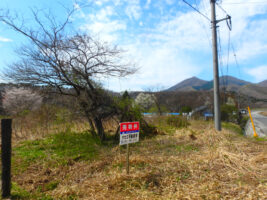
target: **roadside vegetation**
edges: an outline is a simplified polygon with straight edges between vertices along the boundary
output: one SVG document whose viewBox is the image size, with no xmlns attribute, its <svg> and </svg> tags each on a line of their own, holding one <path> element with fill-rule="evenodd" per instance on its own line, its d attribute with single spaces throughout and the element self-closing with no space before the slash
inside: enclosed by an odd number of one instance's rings
<svg viewBox="0 0 267 200">
<path fill-rule="evenodd" d="M 267 112 L 261 112 L 260 114 L 265 115 L 263 116 L 267 116 Z"/>
<path fill-rule="evenodd" d="M 114 132 L 107 133 L 107 139 L 104 143 L 93 137 L 89 130 L 80 131 L 70 128 L 60 132 L 43 135 L 34 139 L 29 135 L 22 140 L 14 143 L 13 147 L 12 170 L 12 199 L 123 199 L 127 198 L 136 199 L 248 199 L 263 199 L 266 195 L 267 179 L 267 168 L 266 163 L 267 157 L 266 140 L 259 140 L 252 138 L 247 138 L 239 134 L 241 128 L 231 123 L 223 123 L 223 132 L 215 132 L 212 122 L 195 120 L 188 123 L 184 118 L 174 117 L 164 117 L 158 117 L 146 119 L 150 125 L 156 128 L 157 132 L 149 137 L 143 137 L 140 142 L 130 145 L 130 174 L 126 176 L 126 146 L 120 146 L 113 139 Z M 107 125 L 106 130 L 112 129 Z"/>
<path fill-rule="evenodd" d="M 236 127 L 236 128 L 240 134 L 242 134 L 245 128 L 247 122 L 249 118 L 248 116 L 244 115 L 242 115 L 239 111 L 236 106 L 232 105 L 225 104 L 221 105 L 221 120 L 225 122 L 229 122 L 234 124 L 240 127 Z M 232 129 L 233 128 L 236 126 L 232 125 Z M 225 123 L 223 125 L 227 126 L 229 125 L 225 125 Z"/>
</svg>

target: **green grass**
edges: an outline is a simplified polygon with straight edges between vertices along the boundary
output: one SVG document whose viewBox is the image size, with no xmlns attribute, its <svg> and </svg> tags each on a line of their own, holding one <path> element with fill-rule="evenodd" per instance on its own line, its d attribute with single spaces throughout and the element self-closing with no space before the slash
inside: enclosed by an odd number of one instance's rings
<svg viewBox="0 0 267 200">
<path fill-rule="evenodd" d="M 163 132 L 169 135 L 174 135 L 174 134 L 176 130 L 176 128 L 168 125 L 166 125 L 162 124 L 158 126 L 158 130 L 159 128 L 160 132 Z"/>
<path fill-rule="evenodd" d="M 242 129 L 239 125 L 229 122 L 222 122 L 222 127 L 226 129 L 234 132 L 239 134 L 243 134 Z"/>
<path fill-rule="evenodd" d="M 160 132 L 170 135 L 174 135 L 175 131 L 180 128 L 185 128 L 189 126 L 190 124 L 186 119 L 180 116 L 156 116 L 152 118 L 150 124 L 156 127 L 156 129 Z"/>
<path fill-rule="evenodd" d="M 258 137 L 253 138 L 257 141 L 267 141 L 267 137 L 262 137 L 264 138 Z"/>
<path fill-rule="evenodd" d="M 22 173 L 30 166 L 33 164 L 38 164 L 51 168 L 65 165 L 71 162 L 86 161 L 90 161 L 98 158 L 99 152 L 102 147 L 100 141 L 92 137 L 90 133 L 86 132 L 78 133 L 67 131 L 69 132 L 51 135 L 43 139 L 32 141 L 26 141 L 22 142 L 13 148 L 12 167 L 12 173 L 15 175 Z M 39 199 L 46 200 L 54 198 L 45 195 L 44 192 L 56 189 L 59 183 L 59 180 L 53 180 L 43 185 L 32 193 L 30 193 L 23 189 L 15 183 L 12 183 L 12 199 Z M 74 197 L 69 199 L 76 199 Z"/>
<path fill-rule="evenodd" d="M 45 185 L 44 184 L 44 189 L 42 190 L 46 191 L 53 190 L 56 188 L 57 188 L 57 187 L 59 183 L 59 181 L 52 181 L 50 182 Z"/>
<path fill-rule="evenodd" d="M 18 185 L 14 182 L 12 182 L 12 186 L 11 197 L 10 199 L 15 200 L 27 200 L 31 199 L 40 200 L 53 200 L 53 198 L 43 193 L 31 193 L 25 190 Z M 0 199 L 2 199 L 1 196 Z"/>
<path fill-rule="evenodd" d="M 12 185 L 11 199 L 30 199 L 31 194 L 17 185 L 17 184 L 13 182 Z"/>
<path fill-rule="evenodd" d="M 39 163 L 42 162 L 50 166 L 59 165 L 63 165 L 67 163 L 71 160 L 73 161 L 84 160 L 89 160 L 97 158 L 98 154 L 98 147 L 101 145 L 99 141 L 93 138 L 90 133 L 86 132 L 79 133 L 71 132 L 67 132 L 65 133 L 55 134 L 41 140 L 29 141 L 23 142 L 13 149 L 13 165 L 16 174 L 16 168 L 20 172 L 26 169 L 30 165 L 37 162 Z"/>
<path fill-rule="evenodd" d="M 195 151 L 199 151 L 198 147 L 191 145 L 178 145 L 175 147 L 178 152 L 188 152 Z"/>
</svg>

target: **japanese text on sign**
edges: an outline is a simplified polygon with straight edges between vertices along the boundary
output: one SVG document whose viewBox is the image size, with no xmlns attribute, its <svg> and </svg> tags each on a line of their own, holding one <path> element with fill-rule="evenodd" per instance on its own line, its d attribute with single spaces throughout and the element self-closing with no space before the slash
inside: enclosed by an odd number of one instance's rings
<svg viewBox="0 0 267 200">
<path fill-rule="evenodd" d="M 122 122 L 124 123 L 120 123 L 120 145 L 128 144 L 130 143 L 134 143 L 139 141 L 139 122 Z"/>
</svg>

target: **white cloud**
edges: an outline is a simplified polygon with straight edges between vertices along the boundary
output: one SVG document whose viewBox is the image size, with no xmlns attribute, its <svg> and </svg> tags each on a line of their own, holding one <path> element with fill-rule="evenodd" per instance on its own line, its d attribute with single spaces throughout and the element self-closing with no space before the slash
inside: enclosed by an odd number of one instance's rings
<svg viewBox="0 0 267 200">
<path fill-rule="evenodd" d="M 78 3 L 74 3 L 73 5 L 76 10 L 81 10 L 80 5 Z"/>
<path fill-rule="evenodd" d="M 96 35 L 98 35 L 100 39 L 106 42 L 117 42 L 118 36 L 119 38 L 118 31 L 126 30 L 127 27 L 126 22 L 119 20 L 112 20 L 111 17 L 117 15 L 113 7 L 109 6 L 106 6 L 98 11 L 97 13 L 93 14 L 85 15 L 84 18 L 86 22 L 85 24 L 80 27 L 82 31 L 87 31 L 91 34 Z"/>
<path fill-rule="evenodd" d="M 88 16 L 90 17 L 92 21 L 109 21 L 109 17 L 115 14 L 114 9 L 110 6 L 105 7 L 104 9 L 102 9 L 94 15 L 92 14 Z"/>
<path fill-rule="evenodd" d="M 116 31 L 125 30 L 126 28 L 126 24 L 121 23 L 118 21 L 113 21 L 97 22 L 97 21 L 91 24 L 87 24 L 82 27 L 82 30 L 90 31 L 89 32 L 99 36 L 101 40 L 105 41 L 106 42 L 116 42 L 119 36 L 119 35 L 116 34 Z"/>
<path fill-rule="evenodd" d="M 251 75 L 257 82 L 259 82 L 267 79 L 267 65 L 263 65 L 265 66 L 254 67 L 256 68 L 247 69 L 247 74 Z"/>
<path fill-rule="evenodd" d="M 123 0 L 123 7 L 105 7 L 92 17 L 90 22 L 85 27 L 92 32 L 98 32 L 102 34 L 106 40 L 113 42 L 120 43 L 121 36 L 125 37 L 127 42 L 123 41 L 124 49 L 129 50 L 129 56 L 138 62 L 141 68 L 138 74 L 134 75 L 128 79 L 110 80 L 109 85 L 110 89 L 121 90 L 127 89 L 140 90 L 145 86 L 163 84 L 167 88 L 186 78 L 193 76 L 197 76 L 208 67 L 201 63 L 197 63 L 196 58 L 200 57 L 204 57 L 211 60 L 211 35 L 210 22 L 194 11 L 189 8 L 187 12 L 183 12 L 178 8 L 173 13 L 166 11 L 166 4 L 175 2 L 173 0 L 157 1 L 153 1 L 149 0 L 145 1 L 143 12 L 139 0 L 133 0 L 129 1 Z M 256 57 L 267 53 L 267 40 L 266 36 L 267 28 L 267 21 L 265 17 L 258 18 L 258 16 L 267 14 L 267 5 L 262 6 L 251 4 L 245 5 L 229 4 L 237 2 L 233 0 L 223 0 L 222 6 L 232 17 L 233 29 L 231 33 L 231 39 L 235 48 L 238 60 L 241 64 Z M 247 73 L 259 80 L 267 77 L 266 72 L 267 72 L 266 65 L 251 69 L 247 69 Z M 219 23 L 222 46 L 224 54 L 226 53 L 228 38 L 228 30 L 225 21 Z M 210 18 L 210 0 L 201 0 L 197 8 L 203 13 Z M 151 15 L 144 10 L 153 6 L 154 10 L 157 6 L 159 15 Z M 121 18 L 113 19 L 117 12 L 124 12 L 129 18 Z M 218 19 L 224 18 L 226 14 L 217 7 Z M 132 21 L 136 21 L 139 26 L 135 27 L 130 27 Z M 234 56 L 230 54 L 230 64 L 235 62 Z M 138 34 L 128 31 L 132 28 L 137 29 Z M 177 6 L 186 8 L 186 4 L 177 4 Z M 245 0 L 239 0 L 239 2 L 245 2 Z"/>
<path fill-rule="evenodd" d="M 11 39 L 0 36 L 0 42 L 11 42 L 12 40 Z"/>
<path fill-rule="evenodd" d="M 96 5 L 101 6 L 105 3 L 109 1 L 110 0 L 96 0 L 95 3 Z"/>
<path fill-rule="evenodd" d="M 145 5 L 144 8 L 147 9 L 150 7 L 151 1 L 152 0 L 147 0 Z"/>
<path fill-rule="evenodd" d="M 266 17 L 260 17 L 262 16 L 266 16 L 267 12 L 267 4 L 262 5 L 256 4 L 245 4 L 248 2 L 245 0 L 239 0 L 238 3 L 241 3 L 235 5 L 236 1 L 232 0 L 224 0 L 222 3 L 222 7 L 232 16 L 232 21 L 231 42 L 235 45 L 237 57 L 240 62 L 248 61 L 256 57 L 267 53 L 267 46 L 266 44 L 267 40 L 266 36 L 267 28 L 267 22 Z M 228 29 L 225 22 L 220 22 L 221 38 L 222 44 L 225 49 L 227 48 L 228 40 Z M 219 8 L 217 8 L 218 12 L 218 19 L 225 17 L 225 13 Z M 230 60 L 230 64 L 235 62 L 233 55 Z M 224 60 L 226 60 L 226 56 L 224 56 Z"/>
<path fill-rule="evenodd" d="M 174 2 L 174 0 L 165 0 L 168 5 L 172 5 Z"/>
<path fill-rule="evenodd" d="M 133 20 L 138 20 L 140 18 L 142 9 L 141 9 L 139 0 L 133 0 L 129 1 L 129 2 L 125 10 L 126 15 L 132 20 L 135 19 Z"/>
<path fill-rule="evenodd" d="M 181 49 L 202 50 L 206 50 L 209 48 L 208 43 L 208 38 L 210 34 L 205 35 L 205 30 L 208 26 L 208 24 L 200 20 L 198 14 L 194 12 L 187 12 L 189 13 L 179 15 L 170 20 L 161 22 L 158 26 L 155 35 L 155 39 L 160 39 L 168 44 L 176 47 Z"/>
<path fill-rule="evenodd" d="M 109 80 L 108 85 L 109 89 L 112 89 L 117 91 L 128 90 L 143 90 L 144 88 L 159 85 L 165 88 L 171 87 L 172 86 L 180 81 L 198 74 L 201 70 L 201 68 L 190 61 L 190 57 L 184 54 L 176 48 L 171 48 L 167 45 L 151 45 L 148 43 L 140 43 L 134 44 L 128 46 L 124 46 L 124 48 L 129 50 L 128 55 L 134 58 L 140 68 L 138 72 L 126 79 L 125 78 Z"/>
<path fill-rule="evenodd" d="M 243 42 L 236 53 L 238 56 L 239 61 L 244 62 L 251 60 L 256 57 L 267 53 L 267 44 L 262 44 L 261 41 L 257 40 L 253 41 L 251 41 Z M 234 62 L 233 60 L 230 61 Z"/>
</svg>

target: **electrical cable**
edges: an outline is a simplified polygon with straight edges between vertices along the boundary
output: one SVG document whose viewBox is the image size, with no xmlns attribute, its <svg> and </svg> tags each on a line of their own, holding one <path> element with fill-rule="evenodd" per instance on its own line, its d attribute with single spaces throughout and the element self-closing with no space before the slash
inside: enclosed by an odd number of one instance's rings
<svg viewBox="0 0 267 200">
<path fill-rule="evenodd" d="M 204 6 L 205 11 L 206 11 L 205 13 L 207 16 L 210 10 L 208 8 L 210 7 L 207 5 L 207 1 L 202 1 Z"/>
<path fill-rule="evenodd" d="M 196 8 L 191 5 L 191 4 L 184 0 L 182 0 L 182 1 L 193 9 L 205 18 L 209 21 L 211 21 L 208 17 L 201 12 Z"/>
<path fill-rule="evenodd" d="M 227 90 L 226 80 L 224 79 L 228 78 L 224 76 L 223 69 L 222 51 L 221 42 L 220 31 L 218 27 L 217 31 L 218 29 L 217 34 L 218 32 L 218 39 L 219 49 L 218 53 L 219 63 L 219 68 L 221 72 L 221 78 L 223 87 L 224 101 L 226 104 L 226 88 Z"/>
<path fill-rule="evenodd" d="M 197 18 L 197 19 L 199 23 L 199 25 L 200 23 L 203 29 L 204 29 L 204 33 L 205 33 L 207 39 L 210 46 L 211 48 L 212 46 L 212 44 L 207 31 L 206 28 L 207 28 L 203 22 Z M 197 9 L 200 10 L 200 8 L 197 3 L 196 0 L 195 0 L 196 6 L 197 4 Z"/>
<path fill-rule="evenodd" d="M 233 55 L 235 60 L 236 66 L 238 70 L 238 76 L 241 80 L 242 78 L 240 70 L 240 67 L 238 63 L 237 57 L 235 49 L 233 45 L 233 43 L 231 43 L 231 47 L 233 52 Z M 238 104 L 239 108 L 240 108 L 240 91 L 239 89 L 237 93 L 238 97 L 238 102 L 239 100 Z M 247 96 L 246 95 L 246 99 L 249 106 L 250 106 L 251 102 L 251 99 Z"/>
<path fill-rule="evenodd" d="M 217 32 L 218 38 L 217 36 L 218 40 L 218 47 L 219 45 L 218 52 L 219 66 L 219 68 L 221 72 L 221 76 L 223 76 L 223 67 L 222 69 L 223 63 L 221 58 L 222 50 L 221 45 L 220 32 L 219 28 L 217 28 Z M 224 80 L 223 83 L 224 87 L 225 85 L 224 84 Z"/>
<path fill-rule="evenodd" d="M 226 72 L 226 84 L 228 87 L 228 79 L 229 67 L 229 63 L 230 49 L 231 35 L 230 33 L 232 32 L 228 31 L 228 44 L 227 53 L 227 57 Z"/>
<path fill-rule="evenodd" d="M 239 77 L 240 79 L 241 77 L 240 68 L 238 63 L 236 54 L 233 44 L 231 43 L 232 50 L 233 52 L 233 57 L 234 55 L 236 65 L 238 69 Z"/>
<path fill-rule="evenodd" d="M 220 4 L 216 3 L 217 6 L 227 15 L 229 15 L 223 7 L 222 9 L 222 6 Z"/>
<path fill-rule="evenodd" d="M 232 31 L 232 24 L 231 17 L 227 12 L 220 4 L 216 3 L 217 6 L 226 14 L 226 18 L 224 19 L 226 19 L 226 23 L 230 31 L 231 29 Z"/>
</svg>

